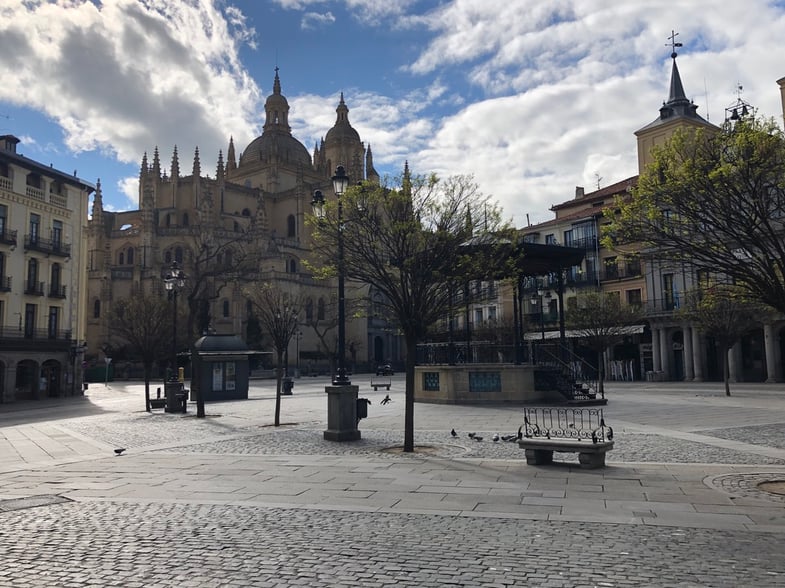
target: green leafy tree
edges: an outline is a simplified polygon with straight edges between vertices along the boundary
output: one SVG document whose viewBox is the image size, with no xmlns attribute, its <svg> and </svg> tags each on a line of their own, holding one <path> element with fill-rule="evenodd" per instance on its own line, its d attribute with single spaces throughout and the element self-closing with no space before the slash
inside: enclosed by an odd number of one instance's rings
<svg viewBox="0 0 785 588">
<path fill-rule="evenodd" d="M 269 284 L 265 284 L 255 288 L 247 288 L 245 292 L 252 304 L 256 316 L 263 330 L 269 335 L 277 358 L 276 377 L 276 399 L 274 421 L 276 427 L 280 425 L 281 394 L 284 369 L 284 356 L 291 340 L 299 328 L 299 314 L 301 305 L 299 298 Z"/>
<path fill-rule="evenodd" d="M 578 297 L 576 308 L 569 310 L 566 317 L 566 322 L 570 329 L 576 332 L 576 336 L 584 341 L 586 345 L 597 353 L 598 383 L 600 395 L 604 398 L 604 385 L 605 375 L 603 355 L 610 347 L 622 341 L 629 333 L 629 327 L 642 320 L 642 313 L 640 307 L 622 304 L 618 295 L 599 291 L 590 291 Z"/>
<path fill-rule="evenodd" d="M 627 244 L 637 244 L 659 260 L 669 258 L 690 263 L 696 268 L 722 274 L 735 283 L 750 297 L 785 312 L 785 236 L 783 224 L 785 217 L 785 137 L 775 122 L 748 118 L 714 131 L 704 129 L 677 132 L 666 144 L 653 150 L 653 162 L 641 175 L 631 197 L 619 200 L 605 211 L 610 221 L 603 233 L 606 246 L 620 248 Z"/>
<path fill-rule="evenodd" d="M 144 369 L 145 398 L 149 399 L 150 385 L 154 363 L 162 357 L 167 357 L 172 344 L 172 307 L 165 297 L 143 293 L 139 293 L 129 298 L 117 300 L 112 306 L 109 319 L 112 329 L 111 337 L 118 344 L 124 344 L 129 355 L 140 359 Z M 150 410 L 149 403 L 146 402 L 146 410 Z"/>
<path fill-rule="evenodd" d="M 340 238 L 344 240 L 344 269 L 346 277 L 359 283 L 373 285 L 381 295 L 374 303 L 397 322 L 406 344 L 406 382 L 404 428 L 404 452 L 414 451 L 414 375 L 417 343 L 424 339 L 430 326 L 449 312 L 451 290 L 446 287 L 448 281 L 462 275 L 469 276 L 481 260 L 461 247 L 474 234 L 468 218 L 484 218 L 483 227 L 474 233 L 491 233 L 502 227 L 499 209 L 480 193 L 472 178 L 461 176 L 440 180 L 434 176 L 412 177 L 406 168 L 397 188 L 367 184 L 352 187 L 341 198 L 343 223 L 338 220 L 338 205 L 333 201 L 327 203 L 325 218 L 318 222 L 312 218 L 317 253 L 323 273 L 335 274 Z"/>
<path fill-rule="evenodd" d="M 729 284 L 717 284 L 709 287 L 694 290 L 687 293 L 685 306 L 680 312 L 683 317 L 693 323 L 705 334 L 714 338 L 722 353 L 723 375 L 726 396 L 731 396 L 728 357 L 731 349 L 752 326 L 763 318 L 767 312 L 764 306 L 750 299 L 743 290 Z"/>
</svg>

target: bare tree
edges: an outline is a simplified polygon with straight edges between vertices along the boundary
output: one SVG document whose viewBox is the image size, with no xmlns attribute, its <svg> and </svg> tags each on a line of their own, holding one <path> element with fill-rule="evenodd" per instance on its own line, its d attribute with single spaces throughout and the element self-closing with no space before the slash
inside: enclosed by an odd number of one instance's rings
<svg viewBox="0 0 785 588">
<path fill-rule="evenodd" d="M 280 426 L 280 413 L 284 356 L 291 340 L 297 331 L 299 326 L 300 299 L 268 283 L 257 288 L 247 288 L 246 293 L 253 306 L 256 315 L 263 329 L 270 337 L 277 357 L 276 380 L 276 400 L 274 420 L 274 426 Z"/>
<path fill-rule="evenodd" d="M 598 381 L 600 396 L 604 398 L 604 384 L 605 374 L 603 356 L 610 347 L 623 340 L 629 333 L 629 327 L 643 319 L 640 307 L 622 304 L 618 295 L 597 291 L 591 291 L 583 294 L 579 297 L 577 307 L 568 312 L 566 319 L 569 328 L 576 332 L 576 336 L 584 341 L 586 345 L 597 353 Z"/>
<path fill-rule="evenodd" d="M 764 306 L 750 299 L 740 288 L 727 284 L 716 284 L 711 286 L 694 290 L 687 293 L 685 307 L 680 311 L 681 315 L 698 326 L 703 333 L 714 338 L 722 353 L 723 375 L 726 396 L 731 396 L 728 356 L 732 348 L 751 327 L 755 323 L 762 320 L 767 313 Z"/>
<path fill-rule="evenodd" d="M 336 202 L 328 202 L 326 218 L 318 222 L 313 218 L 314 236 L 322 265 L 334 272 L 341 238 L 344 244 L 344 270 L 347 278 L 374 286 L 382 295 L 378 302 L 397 322 L 406 343 L 406 389 L 404 427 L 404 452 L 414 451 L 414 372 L 416 361 L 416 344 L 426 336 L 429 327 L 446 315 L 450 306 L 451 290 L 445 286 L 450 278 L 470 273 L 474 261 L 460 246 L 473 236 L 470 218 L 483 218 L 487 220 L 481 231 L 490 233 L 501 226 L 499 209 L 479 192 L 478 187 L 470 177 L 458 176 L 441 181 L 434 176 L 412 177 L 406 168 L 398 189 L 370 184 L 352 187 L 342 196 L 343 221 L 339 223 Z"/>
<path fill-rule="evenodd" d="M 171 307 L 165 298 L 151 294 L 140 293 L 128 298 L 117 300 L 111 308 L 109 319 L 112 326 L 110 338 L 124 342 L 131 353 L 139 358 L 143 364 L 145 388 L 146 410 L 150 411 L 149 400 L 149 386 L 155 361 L 165 355 L 172 344 L 171 326 L 173 318 Z"/>
</svg>

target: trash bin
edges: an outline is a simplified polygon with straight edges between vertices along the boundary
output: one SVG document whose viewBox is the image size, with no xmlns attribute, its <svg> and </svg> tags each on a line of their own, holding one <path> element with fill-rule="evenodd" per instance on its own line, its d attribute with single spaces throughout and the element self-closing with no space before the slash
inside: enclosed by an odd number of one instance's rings
<svg viewBox="0 0 785 588">
<path fill-rule="evenodd" d="M 292 377 L 286 377 L 282 379 L 282 390 L 281 395 L 292 395 L 292 392 L 294 384 Z"/>
<path fill-rule="evenodd" d="M 368 407 L 369 401 L 365 398 L 358 398 L 356 404 L 356 414 L 358 422 L 360 419 L 367 418 L 368 414 Z"/>
</svg>

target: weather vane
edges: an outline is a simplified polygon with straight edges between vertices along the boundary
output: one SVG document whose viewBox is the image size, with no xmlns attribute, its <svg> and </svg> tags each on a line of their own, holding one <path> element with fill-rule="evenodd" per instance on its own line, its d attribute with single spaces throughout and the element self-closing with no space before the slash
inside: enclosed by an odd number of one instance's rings
<svg viewBox="0 0 785 588">
<path fill-rule="evenodd" d="M 672 33 L 670 37 L 667 37 L 670 39 L 670 43 L 667 43 L 666 46 L 670 45 L 672 49 L 671 58 L 675 59 L 677 56 L 676 48 L 684 46 L 681 42 L 676 42 L 676 37 L 680 34 L 672 30 Z"/>
</svg>

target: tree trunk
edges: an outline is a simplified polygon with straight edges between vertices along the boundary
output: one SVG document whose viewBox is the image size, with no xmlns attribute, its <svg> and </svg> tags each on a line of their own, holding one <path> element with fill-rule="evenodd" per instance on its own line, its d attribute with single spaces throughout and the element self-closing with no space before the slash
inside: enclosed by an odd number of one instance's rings
<svg viewBox="0 0 785 588">
<path fill-rule="evenodd" d="M 725 389 L 725 396 L 731 396 L 729 382 L 730 384 L 729 375 L 729 360 L 728 356 L 731 348 L 727 348 L 723 354 L 723 373 Z"/>
<path fill-rule="evenodd" d="M 282 365 L 282 353 L 278 351 L 278 366 L 276 369 L 276 400 L 275 405 L 274 426 L 278 427 L 280 423 L 281 391 L 282 387 L 282 376 L 283 372 Z"/>
<path fill-rule="evenodd" d="M 406 361 L 405 394 L 404 443 L 403 452 L 414 452 L 414 386 L 415 382 L 416 348 L 416 339 L 407 337 L 406 342 Z"/>
<path fill-rule="evenodd" d="M 147 412 L 151 412 L 150 401 L 150 384 L 152 373 L 152 363 L 144 362 L 143 365 L 144 373 L 145 395 L 145 409 Z"/>
</svg>

